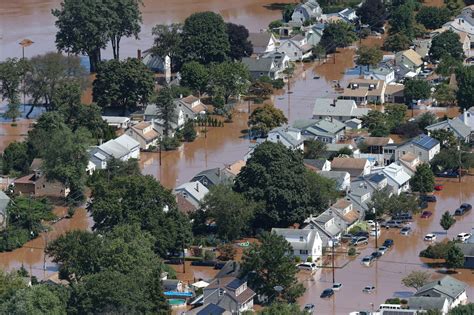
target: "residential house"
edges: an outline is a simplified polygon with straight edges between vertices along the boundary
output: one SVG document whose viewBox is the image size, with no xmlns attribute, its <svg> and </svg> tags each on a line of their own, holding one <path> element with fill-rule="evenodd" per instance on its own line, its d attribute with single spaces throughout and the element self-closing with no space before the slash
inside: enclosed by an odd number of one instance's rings
<svg viewBox="0 0 474 315">
<path fill-rule="evenodd" d="M 473 35 L 471 35 L 466 32 L 460 31 L 458 33 L 464 54 L 467 58 L 472 56 L 471 49 L 471 43 L 474 42 L 471 38 Z"/>
<path fill-rule="evenodd" d="M 361 120 L 357 118 L 353 118 L 346 121 L 345 122 L 346 128 L 349 129 L 355 130 L 363 128 L 362 127 L 362 120 Z"/>
<path fill-rule="evenodd" d="M 195 205 L 196 204 L 191 202 L 189 197 L 186 197 L 182 194 L 177 194 L 175 195 L 176 199 L 177 209 L 182 213 L 186 214 L 190 214 L 196 211 L 199 207 Z"/>
<path fill-rule="evenodd" d="M 181 313 L 183 315 L 231 315 L 236 314 L 229 311 L 228 311 L 224 308 L 212 303 L 207 303 L 200 306 L 192 309 L 192 310 Z"/>
<path fill-rule="evenodd" d="M 280 46 L 277 49 L 277 51 L 284 54 L 289 57 L 290 61 L 300 61 L 306 58 L 312 57 L 312 50 L 313 46 L 308 43 L 306 37 L 302 35 L 298 34 L 289 39 L 283 40 L 280 42 Z"/>
<path fill-rule="evenodd" d="M 360 158 L 342 157 L 337 157 L 332 160 L 331 165 L 331 169 L 334 171 L 340 171 L 349 172 L 350 176 L 354 178 L 360 176 L 369 174 L 371 169 L 371 165 L 367 159 Z"/>
<path fill-rule="evenodd" d="M 330 143 L 326 144 L 326 154 L 328 158 L 333 156 L 337 154 L 340 150 L 344 149 L 348 149 L 352 151 L 354 155 L 360 154 L 360 150 L 352 145 L 353 144 L 343 143 L 337 143 L 335 144 Z"/>
<path fill-rule="evenodd" d="M 311 140 L 317 140 L 326 143 L 335 143 L 343 138 L 346 127 L 344 123 L 331 117 L 329 120 L 325 119 L 321 119 L 306 127 L 302 129 L 302 134 L 306 139 Z"/>
<path fill-rule="evenodd" d="M 414 47 L 413 48 L 418 55 L 423 58 L 428 57 L 429 51 L 431 46 L 432 38 L 422 38 L 420 39 L 414 39 L 413 42 Z"/>
<path fill-rule="evenodd" d="M 226 165 L 223 171 L 228 174 L 229 177 L 235 177 L 239 174 L 242 169 L 246 164 L 247 163 L 243 160 L 239 160 L 231 164 Z"/>
<path fill-rule="evenodd" d="M 322 213 L 316 217 L 311 216 L 304 221 L 305 225 L 304 229 L 316 230 L 320 236 L 322 241 L 322 246 L 325 247 L 332 246 L 332 240 L 339 240 L 342 234 L 346 229 L 346 225 L 344 220 L 338 215 L 334 209 L 330 208 Z"/>
<path fill-rule="evenodd" d="M 390 103 L 403 103 L 405 102 L 405 98 L 404 94 L 405 86 L 402 84 L 398 84 L 392 83 L 394 84 L 388 84 L 385 89 L 385 102 Z"/>
<path fill-rule="evenodd" d="M 102 119 L 107 122 L 108 125 L 117 129 L 126 129 L 130 126 L 131 122 L 130 118 L 129 117 L 113 116 L 102 116 Z"/>
<path fill-rule="evenodd" d="M 266 76 L 272 79 L 281 79 L 285 77 L 284 71 L 289 67 L 290 62 L 290 58 L 286 55 L 282 53 L 278 52 L 271 52 L 259 57 L 246 57 L 242 59 L 242 63 L 246 65 L 253 79 L 257 79 L 263 76 Z"/>
<path fill-rule="evenodd" d="M 359 108 L 354 100 L 350 100 L 327 98 L 317 98 L 314 105 L 312 115 L 312 119 L 329 119 L 333 118 L 342 122 L 355 118 L 360 118 L 368 114 L 371 108 Z"/>
<path fill-rule="evenodd" d="M 22 195 L 36 197 L 43 197 L 64 198 L 69 195 L 70 189 L 60 182 L 56 180 L 51 181 L 47 179 L 46 175 L 42 169 L 43 161 L 44 160 L 35 158 L 32 162 L 30 168 L 31 173 L 25 176 L 15 179 L 13 183 L 14 187 L 13 191 L 15 195 Z M 3 205 L 6 201 L 4 198 L 2 198 Z"/>
<path fill-rule="evenodd" d="M 252 44 L 253 48 L 253 53 L 256 55 L 261 55 L 270 52 L 275 51 L 277 46 L 277 40 L 273 34 L 274 33 L 268 32 L 261 32 L 259 33 L 250 33 L 248 39 Z"/>
<path fill-rule="evenodd" d="M 431 131 L 438 130 L 442 130 L 449 131 L 453 132 L 454 136 L 463 142 L 468 143 L 470 142 L 471 128 L 465 124 L 462 120 L 457 117 L 456 118 L 444 120 L 433 124 L 426 127 L 429 136 Z"/>
<path fill-rule="evenodd" d="M 253 300 L 256 295 L 254 291 L 247 286 L 247 282 L 234 277 L 217 278 L 203 289 L 203 304 L 213 304 L 224 309 L 232 314 L 240 314 L 245 311 L 253 309 Z M 210 315 L 215 313 L 206 313 Z"/>
<path fill-rule="evenodd" d="M 323 13 L 321 8 L 316 0 L 306 0 L 304 3 L 298 4 L 295 8 L 291 18 L 290 24 L 293 26 L 299 26 L 303 25 L 306 21 L 317 20 L 321 20 Z"/>
<path fill-rule="evenodd" d="M 413 177 L 419 164 L 420 164 L 420 160 L 419 157 L 408 151 L 405 155 L 401 156 L 397 162 L 398 165 L 402 166 L 405 172 L 411 177 Z"/>
<path fill-rule="evenodd" d="M 304 151 L 304 140 L 299 129 L 283 126 L 285 127 L 278 127 L 271 130 L 268 134 L 266 140 L 275 143 L 281 143 L 286 147 L 292 150 L 299 150 Z"/>
<path fill-rule="evenodd" d="M 471 134 L 474 130 L 474 105 L 472 108 L 471 106 L 468 110 L 464 110 L 463 113 L 458 116 L 459 119 L 464 122 L 464 124 L 471 128 Z"/>
<path fill-rule="evenodd" d="M 171 72 L 171 59 L 169 56 L 161 57 L 155 54 L 150 50 L 147 50 L 143 52 L 143 58 L 141 58 L 143 63 L 147 66 L 147 68 L 154 72 L 159 73 L 164 73 Z"/>
<path fill-rule="evenodd" d="M 462 243 L 456 244 L 461 250 L 463 252 L 464 256 L 464 265 L 463 267 L 467 269 L 474 269 L 474 244 L 473 242 L 474 238 L 470 237 L 466 243 Z"/>
<path fill-rule="evenodd" d="M 397 66 L 399 66 L 403 67 L 413 73 L 415 73 L 415 75 L 419 73 L 423 64 L 423 62 L 422 58 L 416 51 L 412 49 L 408 49 L 408 50 L 397 52 L 395 56 L 395 61 Z"/>
<path fill-rule="evenodd" d="M 381 67 L 372 68 L 364 71 L 364 79 L 369 80 L 381 80 L 385 82 L 387 84 L 391 83 L 395 81 L 395 71 L 389 67 L 385 67 L 381 66 Z"/>
<path fill-rule="evenodd" d="M 313 46 L 317 46 L 321 40 L 323 32 L 327 24 L 323 23 L 317 23 L 306 28 L 306 30 L 305 35 L 307 39 L 307 43 Z"/>
<path fill-rule="evenodd" d="M 352 8 L 346 8 L 337 13 L 345 22 L 350 23 L 358 19 L 357 18 L 356 11 Z"/>
<path fill-rule="evenodd" d="M 456 33 L 460 34 L 465 33 L 469 36 L 470 42 L 470 47 L 473 48 L 474 46 L 474 8 L 472 5 L 464 8 L 461 12 L 455 19 L 444 24 L 443 28 L 451 30 Z"/>
<path fill-rule="evenodd" d="M 322 171 L 330 171 L 331 169 L 331 162 L 325 159 L 304 159 L 304 164 L 306 168 L 317 173 L 321 172 Z"/>
<path fill-rule="evenodd" d="M 6 226 L 7 220 L 6 222 L 7 216 L 7 208 L 10 202 L 10 198 L 2 191 L 0 189 L 0 231 L 6 228 Z"/>
<path fill-rule="evenodd" d="M 370 186 L 375 190 L 379 191 L 385 188 L 385 187 L 389 186 L 389 182 L 387 176 L 383 173 L 373 173 L 366 176 L 361 177 L 357 180 L 353 181 L 356 185 L 358 180 L 362 180 Z"/>
<path fill-rule="evenodd" d="M 394 192 L 398 195 L 403 192 L 407 192 L 410 188 L 409 183 L 411 177 L 404 170 L 403 166 L 393 163 L 384 168 L 382 172 L 387 176 L 388 180 L 388 184 L 394 188 Z"/>
<path fill-rule="evenodd" d="M 198 181 L 194 182 L 188 182 L 181 185 L 175 188 L 174 191 L 175 194 L 179 194 L 187 200 L 194 206 L 199 209 L 200 203 L 204 197 L 209 191 L 208 188 Z"/>
<path fill-rule="evenodd" d="M 224 266 L 218 272 L 215 276 L 214 279 L 224 278 L 229 277 L 238 277 L 242 271 L 241 268 L 242 267 L 240 263 L 234 260 L 231 260 L 226 262 Z"/>
<path fill-rule="evenodd" d="M 385 104 L 385 93 L 386 85 L 385 81 L 381 80 L 373 80 L 361 79 L 357 78 L 349 80 L 347 87 L 339 98 L 346 100 L 351 100 L 355 101 L 357 105 L 365 105 L 369 103 L 376 104 Z"/>
<path fill-rule="evenodd" d="M 351 182 L 349 191 L 346 197 L 350 200 L 353 204 L 354 209 L 358 211 L 360 217 L 365 217 L 365 212 L 369 211 L 368 207 L 368 203 L 371 199 L 373 193 L 376 189 L 369 184 L 363 179 L 358 179 Z"/>
<path fill-rule="evenodd" d="M 415 310 L 422 310 L 426 311 L 431 310 L 435 310 L 439 311 L 441 315 L 447 315 L 449 311 L 449 300 L 445 297 L 432 297 L 418 296 L 408 297 L 408 308 Z"/>
<path fill-rule="evenodd" d="M 364 137 L 362 141 L 363 145 L 366 146 L 366 152 L 373 154 L 382 154 L 384 153 L 383 148 L 389 144 L 393 144 L 395 142 L 389 137 Z"/>
<path fill-rule="evenodd" d="M 413 154 L 419 158 L 420 162 L 429 162 L 433 159 L 436 154 L 440 152 L 440 145 L 439 141 L 427 135 L 423 134 L 412 139 L 407 142 L 398 146 L 395 150 L 395 156 L 394 160 L 398 161 L 400 157 L 404 155 L 409 152 Z"/>
<path fill-rule="evenodd" d="M 151 121 L 154 125 L 154 129 L 159 133 L 163 135 L 165 134 L 164 127 L 164 120 L 160 116 L 160 111 L 159 107 L 155 104 L 150 104 L 146 106 L 143 115 L 143 119 L 146 121 Z M 186 121 L 185 116 L 183 109 L 182 103 L 178 102 L 178 100 L 175 100 L 176 109 L 175 110 L 175 117 L 174 121 L 171 121 L 170 124 L 169 136 L 174 136 L 174 132 L 179 129 L 184 125 Z M 181 104 L 181 106 L 177 105 Z"/>
<path fill-rule="evenodd" d="M 465 283 L 458 280 L 450 276 L 445 276 L 438 280 L 429 283 L 424 286 L 417 291 L 413 296 L 436 297 L 444 297 L 448 299 L 449 303 L 449 308 L 451 309 L 461 304 L 465 304 L 468 302 L 467 297 L 466 290 L 467 286 Z"/>
<path fill-rule="evenodd" d="M 155 128 L 153 123 L 149 122 L 143 121 L 129 128 L 125 133 L 132 138 L 138 142 L 139 142 L 141 150 L 147 150 L 151 147 L 156 147 L 158 144 L 161 136 Z"/>
<path fill-rule="evenodd" d="M 110 140 L 106 142 L 99 146 L 90 147 L 89 152 L 90 157 L 89 160 L 89 165 L 87 171 L 89 174 L 98 169 L 107 169 L 107 161 L 113 158 L 119 160 L 123 161 L 127 161 L 130 159 L 139 159 L 140 155 L 140 143 L 128 135 L 125 134 L 117 138 Z"/>
<path fill-rule="evenodd" d="M 212 169 L 208 169 L 200 172 L 193 177 L 189 182 L 199 182 L 207 188 L 209 189 L 213 186 L 221 184 L 232 184 L 235 177 L 230 175 L 229 173 L 225 172 L 219 168 L 214 168 Z"/>
<path fill-rule="evenodd" d="M 326 178 L 334 180 L 336 183 L 336 189 L 339 191 L 346 191 L 350 186 L 350 175 L 348 172 L 342 171 L 322 171 L 318 174 Z"/>
<path fill-rule="evenodd" d="M 204 115 L 207 110 L 207 106 L 203 104 L 199 98 L 192 95 L 185 97 L 181 97 L 175 100 L 175 105 L 178 111 L 181 110 L 183 111 L 184 121 L 192 120 L 196 119 L 199 115 Z"/>
<path fill-rule="evenodd" d="M 312 261 L 316 261 L 320 259 L 322 255 L 322 240 L 320 235 L 317 230 L 305 229 L 272 228 L 272 232 L 284 237 L 290 244 L 293 250 L 293 255 L 300 257 L 301 261 L 305 261 L 310 257 Z"/>
<path fill-rule="evenodd" d="M 345 225 L 345 229 L 346 231 L 350 229 L 358 222 L 360 218 L 359 214 L 355 209 L 352 202 L 348 199 L 340 198 L 342 199 L 337 200 L 331 207 L 340 218 L 344 221 Z"/>
</svg>

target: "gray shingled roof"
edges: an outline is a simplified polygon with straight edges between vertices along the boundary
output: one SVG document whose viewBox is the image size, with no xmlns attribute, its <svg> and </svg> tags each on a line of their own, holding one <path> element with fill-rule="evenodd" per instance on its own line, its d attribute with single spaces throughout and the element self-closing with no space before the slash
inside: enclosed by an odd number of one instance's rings
<svg viewBox="0 0 474 315">
<path fill-rule="evenodd" d="M 302 138 L 299 140 L 295 138 L 287 132 L 289 131 L 300 132 L 300 130 L 295 128 L 283 127 L 278 127 L 273 129 L 268 133 L 277 133 L 283 138 L 287 141 L 293 146 L 297 146 L 304 142 L 304 140 Z"/>
<path fill-rule="evenodd" d="M 0 191 L 0 213 L 5 213 L 5 211 L 10 201 L 10 198 L 2 191 Z"/>
<path fill-rule="evenodd" d="M 463 138 L 467 138 L 470 135 L 471 131 L 470 127 L 465 124 L 460 119 L 456 117 L 456 118 L 443 121 L 439 122 L 436 123 L 426 127 L 427 130 L 434 131 L 432 130 L 448 129 L 448 128 L 454 132 L 454 133 Z"/>
<path fill-rule="evenodd" d="M 444 276 L 444 277 L 436 281 L 431 282 L 427 284 L 418 290 L 415 294 L 415 296 L 429 296 L 430 292 L 435 291 L 435 292 L 453 300 L 454 300 L 461 294 L 465 291 L 467 286 L 465 283 L 458 280 L 450 276 Z"/>
<path fill-rule="evenodd" d="M 371 110 L 368 108 L 358 108 L 353 100 L 348 100 L 328 98 L 317 98 L 313 110 L 313 116 L 353 116 L 360 117 L 365 115 Z"/>
<path fill-rule="evenodd" d="M 267 32 L 262 32 L 258 33 L 250 33 L 248 39 L 252 44 L 254 53 L 264 53 L 269 43 L 271 38 L 271 34 Z"/>
<path fill-rule="evenodd" d="M 408 300 L 408 306 L 410 309 L 425 310 L 431 310 L 433 309 L 442 310 L 446 301 L 446 297 L 428 297 L 421 296 L 417 297 L 410 297 Z"/>
<path fill-rule="evenodd" d="M 251 72 L 268 72 L 272 69 L 273 59 L 271 58 L 258 58 L 260 59 L 247 57 L 242 59 L 242 63 L 247 66 L 248 70 Z"/>
</svg>

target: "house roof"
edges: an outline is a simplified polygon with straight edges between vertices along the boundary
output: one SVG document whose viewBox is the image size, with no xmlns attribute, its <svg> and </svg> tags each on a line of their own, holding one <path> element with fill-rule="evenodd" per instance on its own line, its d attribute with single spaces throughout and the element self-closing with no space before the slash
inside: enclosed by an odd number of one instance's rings
<svg viewBox="0 0 474 315">
<path fill-rule="evenodd" d="M 406 153 L 399 158 L 399 159 L 409 163 L 411 163 L 417 159 L 417 156 L 414 154 L 410 152 L 408 152 Z"/>
<path fill-rule="evenodd" d="M 313 110 L 313 116 L 353 116 L 360 117 L 365 115 L 371 110 L 368 108 L 358 108 L 356 104 L 353 100 L 348 100 L 328 98 L 317 98 L 314 105 Z"/>
<path fill-rule="evenodd" d="M 35 174 L 29 174 L 22 177 L 15 179 L 14 182 L 16 184 L 34 184 L 36 180 Z"/>
<path fill-rule="evenodd" d="M 189 194 L 196 200 L 201 201 L 204 197 L 209 191 L 206 187 L 199 182 L 187 182 L 175 188 L 176 193 L 177 192 L 181 192 L 181 191 L 185 192 Z"/>
<path fill-rule="evenodd" d="M 210 169 L 204 170 L 195 175 L 191 180 L 191 182 L 198 181 L 202 178 L 205 177 L 212 185 L 216 185 L 221 183 L 229 179 L 229 178 L 228 174 L 224 172 L 219 168 L 212 168 L 214 169 Z"/>
<path fill-rule="evenodd" d="M 226 289 L 226 294 L 239 303 L 244 303 L 249 300 L 255 296 L 255 292 L 251 289 L 247 287 L 244 291 L 237 295 L 235 294 L 235 290 L 242 286 L 245 282 L 235 277 L 225 277 L 216 279 L 209 284 L 203 291 L 213 290 L 217 290 L 215 289 L 220 288 Z"/>
<path fill-rule="evenodd" d="M 423 134 L 416 137 L 409 141 L 410 142 L 413 144 L 418 146 L 426 150 L 430 150 L 439 144 L 439 141 L 427 135 L 426 135 Z"/>
<path fill-rule="evenodd" d="M 395 163 L 392 163 L 383 169 L 383 173 L 389 177 L 393 180 L 399 185 L 402 185 L 409 181 L 411 177 L 405 172 L 403 167 L 402 166 Z"/>
<path fill-rule="evenodd" d="M 271 232 L 284 237 L 291 245 L 294 250 L 301 250 L 310 249 L 314 241 L 319 235 L 317 231 L 305 229 L 300 229 L 278 228 L 273 228 Z M 302 236 L 305 241 L 299 241 Z"/>
<path fill-rule="evenodd" d="M 450 119 L 438 122 L 434 124 L 427 126 L 426 129 L 431 131 L 436 130 L 444 129 L 448 129 L 448 128 L 454 132 L 454 133 L 463 138 L 467 138 L 470 135 L 471 131 L 470 127 L 466 125 L 463 121 L 457 117 L 453 119 Z"/>
<path fill-rule="evenodd" d="M 386 178 L 385 174 L 377 173 L 375 174 L 371 174 L 366 177 L 367 180 L 376 184 L 378 184 L 385 180 Z"/>
<path fill-rule="evenodd" d="M 155 104 L 148 104 L 145 109 L 144 114 L 146 116 L 154 116 L 158 114 L 158 106 Z"/>
<path fill-rule="evenodd" d="M 336 185 L 337 187 L 341 187 L 343 184 L 346 177 L 349 173 L 344 171 L 322 171 L 318 174 L 326 178 L 335 180 L 336 181 Z"/>
<path fill-rule="evenodd" d="M 193 212 L 197 209 L 195 205 L 194 205 L 187 199 L 181 194 L 177 194 L 176 197 L 177 209 L 183 213 L 184 213 L 188 214 Z"/>
<path fill-rule="evenodd" d="M 288 127 L 279 127 L 272 129 L 269 133 L 269 134 L 273 133 L 277 133 L 288 142 L 293 146 L 297 146 L 304 142 L 304 139 L 302 138 L 299 140 L 293 137 L 289 132 L 289 131 L 297 133 L 301 132 L 300 131 L 299 129 Z"/>
<path fill-rule="evenodd" d="M 272 34 L 267 32 L 261 32 L 259 33 L 249 33 L 249 35 L 248 40 L 252 43 L 254 51 L 254 53 L 263 53 L 265 52 L 270 41 L 272 37 Z"/>
<path fill-rule="evenodd" d="M 209 304 L 204 305 L 197 311 L 196 315 L 220 315 L 225 313 L 226 311 L 227 310 L 215 304 L 211 303 Z"/>
<path fill-rule="evenodd" d="M 409 60 L 414 64 L 417 66 L 421 66 L 423 63 L 423 61 L 421 57 L 416 51 L 412 49 L 409 49 L 402 52 L 402 55 Z"/>
<path fill-rule="evenodd" d="M 241 265 L 239 262 L 235 261 L 227 261 L 222 269 L 216 274 L 215 278 L 236 277 L 240 274 Z"/>
<path fill-rule="evenodd" d="M 351 205 L 352 204 L 351 201 L 341 198 L 342 199 L 338 199 L 332 206 L 333 208 L 340 209 L 345 209 Z"/>
<path fill-rule="evenodd" d="M 410 309 L 423 310 L 430 310 L 432 309 L 443 310 L 444 306 L 446 302 L 446 298 L 444 297 L 431 297 L 417 296 L 419 297 L 413 296 L 415 297 L 410 297 L 408 300 L 408 306 Z"/>
<path fill-rule="evenodd" d="M 328 161 L 325 159 L 304 159 L 304 163 L 307 167 L 314 168 L 318 170 L 322 170 L 324 166 Z"/>
<path fill-rule="evenodd" d="M 390 84 L 386 86 L 385 93 L 386 95 L 390 95 L 405 91 L 404 90 L 405 88 L 406 87 L 402 84 Z"/>
<path fill-rule="evenodd" d="M 106 121 L 107 123 L 112 124 L 119 124 L 126 123 L 126 122 L 130 121 L 130 119 L 129 117 L 115 116 L 102 116 L 102 119 Z"/>
<path fill-rule="evenodd" d="M 334 169 L 352 169 L 363 170 L 368 162 L 368 160 L 364 158 L 343 158 L 335 157 L 331 163 L 331 167 Z"/>
<path fill-rule="evenodd" d="M 345 124 L 352 122 L 357 124 L 361 124 L 362 122 L 362 120 L 355 118 L 351 118 L 353 119 L 350 119 L 346 121 L 345 120 Z"/>
<path fill-rule="evenodd" d="M 332 121 L 324 119 L 317 121 L 312 127 L 317 128 L 329 133 L 335 133 L 340 132 L 340 131 L 345 129 L 345 124 L 339 121 L 340 120 L 333 119 Z"/>
<path fill-rule="evenodd" d="M 444 277 L 436 281 L 431 282 L 427 284 L 418 290 L 415 294 L 415 296 L 426 296 L 431 291 L 435 291 L 440 294 L 445 296 L 452 300 L 454 300 L 461 294 L 465 291 L 467 286 L 465 283 L 458 280 L 450 276 L 444 276 Z"/>
<path fill-rule="evenodd" d="M 298 34 L 294 36 L 291 38 L 291 40 L 296 41 L 300 41 L 306 38 L 302 35 L 300 34 Z"/>
<path fill-rule="evenodd" d="M 369 146 L 384 146 L 388 144 L 393 142 L 393 140 L 389 137 L 365 137 L 363 140 L 364 143 Z"/>
<path fill-rule="evenodd" d="M 239 160 L 231 164 L 226 166 L 225 170 L 229 173 L 235 176 L 237 176 L 240 172 L 242 168 L 246 165 L 246 162 L 243 160 Z"/>
<path fill-rule="evenodd" d="M 273 62 L 274 61 L 270 58 L 260 58 L 244 57 L 246 58 L 242 58 L 242 63 L 247 66 L 248 70 L 251 72 L 270 72 L 272 68 Z"/>
<path fill-rule="evenodd" d="M 336 152 L 344 148 L 348 148 L 352 150 L 354 149 L 352 145 L 348 144 L 340 143 L 332 144 L 334 143 L 327 143 L 326 146 L 326 151 L 331 152 Z"/>
<path fill-rule="evenodd" d="M 115 139 L 110 140 L 103 144 L 98 147 L 98 148 L 106 153 L 111 156 L 118 159 L 130 153 L 130 151 L 140 146 L 139 142 L 138 142 L 129 136 L 124 134 L 119 137 Z"/>
</svg>

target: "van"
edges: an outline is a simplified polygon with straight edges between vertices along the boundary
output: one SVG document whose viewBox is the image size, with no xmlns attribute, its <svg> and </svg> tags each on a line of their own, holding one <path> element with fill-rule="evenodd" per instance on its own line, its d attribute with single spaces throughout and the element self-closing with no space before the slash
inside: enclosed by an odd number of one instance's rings
<svg viewBox="0 0 474 315">
<path fill-rule="evenodd" d="M 401 305 L 397 304 L 381 304 L 379 308 L 379 310 L 398 310 L 402 309 Z"/>
<path fill-rule="evenodd" d="M 317 267 L 315 263 L 311 263 L 307 262 L 308 263 L 301 263 L 296 266 L 301 270 L 311 271 L 315 271 L 317 268 Z"/>
<path fill-rule="evenodd" d="M 368 238 L 366 237 L 357 237 L 352 240 L 352 245 L 355 246 L 362 244 L 363 244 L 367 245 L 368 243 Z"/>
</svg>

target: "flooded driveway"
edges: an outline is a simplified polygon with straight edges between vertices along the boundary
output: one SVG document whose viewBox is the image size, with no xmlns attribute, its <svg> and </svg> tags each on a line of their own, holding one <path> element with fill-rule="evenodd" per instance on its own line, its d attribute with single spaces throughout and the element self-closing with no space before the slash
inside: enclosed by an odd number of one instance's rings
<svg viewBox="0 0 474 315">
<path fill-rule="evenodd" d="M 418 256 L 419 252 L 428 246 L 423 240 L 424 235 L 428 233 L 436 233 L 439 241 L 447 238 L 451 239 L 461 232 L 470 232 L 474 225 L 474 213 L 471 212 L 458 220 L 454 226 L 446 234 L 439 224 L 440 218 L 445 211 L 453 212 L 463 202 L 474 204 L 474 176 L 466 176 L 460 185 L 456 179 L 440 179 L 436 181 L 445 185 L 444 191 L 434 193 L 439 200 L 435 203 L 430 203 L 428 210 L 433 211 L 433 216 L 428 219 L 420 219 L 419 214 L 412 224 L 413 233 L 408 236 L 401 236 L 398 229 L 383 230 L 379 240 L 379 246 L 387 238 L 394 239 L 395 246 L 370 267 L 363 266 L 360 262 L 363 257 L 372 253 L 376 249 L 373 240 L 368 246 L 360 247 L 362 253 L 343 268 L 335 270 L 335 281 L 343 283 L 343 288 L 330 299 L 321 299 L 319 296 L 324 289 L 332 286 L 332 268 L 318 270 L 314 276 L 301 275 L 307 290 L 304 296 L 299 300 L 300 304 L 311 303 L 316 305 L 319 314 L 347 314 L 352 311 L 365 310 L 372 310 L 372 303 L 376 308 L 388 298 L 395 297 L 407 297 L 413 293 L 414 289 L 404 287 L 401 283 L 401 279 L 412 270 L 429 270 L 433 277 L 443 277 L 443 270 L 435 269 L 429 269 Z M 452 275 L 469 285 L 467 293 L 469 297 L 474 296 L 474 277 L 471 270 L 462 270 L 457 274 Z M 373 294 L 362 293 L 363 286 L 373 285 L 377 288 Z M 335 265 L 340 266 L 348 260 L 340 254 Z"/>
</svg>

